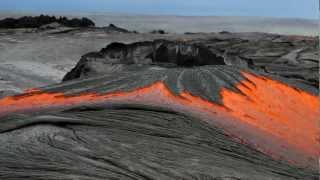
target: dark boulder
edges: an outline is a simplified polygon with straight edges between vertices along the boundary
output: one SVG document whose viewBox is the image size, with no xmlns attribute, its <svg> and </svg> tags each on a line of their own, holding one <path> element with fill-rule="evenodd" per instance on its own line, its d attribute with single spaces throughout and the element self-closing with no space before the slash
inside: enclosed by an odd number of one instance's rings
<svg viewBox="0 0 320 180">
<path fill-rule="evenodd" d="M 120 33 L 130 33 L 130 31 L 126 29 L 119 27 L 113 24 L 109 24 L 109 26 L 103 27 L 103 30 L 108 33 L 112 32 L 111 33 L 117 32 Z"/>
<path fill-rule="evenodd" d="M 164 30 L 160 29 L 158 30 L 154 30 L 149 33 L 153 34 L 167 34 L 169 33 Z"/>
</svg>

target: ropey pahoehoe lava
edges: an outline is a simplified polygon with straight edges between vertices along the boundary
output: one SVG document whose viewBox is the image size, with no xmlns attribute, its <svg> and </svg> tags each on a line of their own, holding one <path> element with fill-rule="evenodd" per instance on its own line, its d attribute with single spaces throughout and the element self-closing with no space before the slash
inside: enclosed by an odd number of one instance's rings
<svg viewBox="0 0 320 180">
<path fill-rule="evenodd" d="M 276 159 L 280 159 L 302 167 L 308 167 L 317 168 L 317 159 L 319 155 L 319 132 L 318 121 L 320 116 L 319 107 L 319 97 L 303 90 L 291 86 L 281 81 L 272 79 L 268 77 L 243 71 L 241 75 L 245 78 L 234 85 L 238 90 L 223 87 L 218 91 L 222 101 L 218 103 L 198 96 L 187 90 L 183 90 L 179 94 L 173 93 L 169 86 L 162 80 L 155 81 L 145 86 L 126 91 L 116 91 L 104 93 L 91 91 L 84 92 L 73 95 L 69 95 L 64 92 L 41 90 L 33 90 L 20 95 L 4 98 L 0 100 L 0 116 L 6 116 L 16 113 L 28 113 L 58 109 L 65 109 L 82 105 L 99 104 L 139 104 L 156 106 L 168 108 L 175 111 L 192 115 L 197 117 L 211 124 L 222 128 L 226 133 L 238 140 Z"/>
<path fill-rule="evenodd" d="M 161 180 L 166 179 L 263 180 L 316 180 L 319 176 L 318 156 L 320 156 L 319 123 L 318 52 L 315 38 L 296 37 L 259 33 L 224 33 L 201 35 L 199 40 L 192 35 L 182 35 L 183 39 L 170 40 L 162 39 L 126 44 L 115 42 L 97 52 L 91 52 L 82 56 L 74 68 L 66 74 L 60 83 L 29 90 L 24 93 L 0 99 L 0 179 L 142 179 L 146 180 L 157 179 Z M 74 30 L 74 34 L 85 32 Z"/>
</svg>

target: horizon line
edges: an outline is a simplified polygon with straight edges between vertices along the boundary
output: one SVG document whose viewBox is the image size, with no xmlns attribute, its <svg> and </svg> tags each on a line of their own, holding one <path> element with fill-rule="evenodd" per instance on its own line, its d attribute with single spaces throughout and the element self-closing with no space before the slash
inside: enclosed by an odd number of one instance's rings
<svg viewBox="0 0 320 180">
<path fill-rule="evenodd" d="M 60 10 L 62 11 L 54 10 L 5 10 L 1 10 L 1 7 L 0 9 L 0 14 L 12 13 L 13 14 L 25 14 L 23 13 L 37 14 L 41 15 L 41 14 L 45 15 L 49 14 L 50 15 L 58 14 L 65 15 L 77 16 L 81 14 L 94 15 L 108 15 L 106 14 L 114 15 L 118 15 L 139 16 L 166 16 L 187 17 L 241 17 L 246 18 L 244 17 L 255 18 L 262 18 L 281 19 L 291 19 L 304 20 L 319 21 L 319 18 L 302 17 L 284 16 L 268 16 L 246 15 L 227 15 L 205 14 L 198 14 L 196 13 L 192 14 L 176 13 L 178 14 L 168 13 L 144 13 L 122 12 L 100 11 L 68 11 Z"/>
</svg>

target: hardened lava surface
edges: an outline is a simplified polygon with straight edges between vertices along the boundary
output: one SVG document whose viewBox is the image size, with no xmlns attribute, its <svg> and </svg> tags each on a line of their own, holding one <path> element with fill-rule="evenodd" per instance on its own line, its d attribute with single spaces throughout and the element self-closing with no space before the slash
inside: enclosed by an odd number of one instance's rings
<svg viewBox="0 0 320 180">
<path fill-rule="evenodd" d="M 231 59 L 228 52 L 214 51 L 203 44 L 195 43 L 157 40 L 153 42 L 144 42 L 127 45 L 119 43 L 114 43 L 99 52 L 86 54 L 71 72 L 66 75 L 62 83 L 28 91 L 23 94 L 0 99 L 0 152 L 0 179 L 166 179 L 263 180 L 314 180 L 318 178 L 319 136 L 318 116 L 320 117 L 318 91 L 313 79 L 298 79 L 294 76 L 287 77 L 283 74 L 268 73 L 265 68 L 271 64 L 265 62 L 262 68 L 251 64 L 240 64 L 246 60 L 236 61 Z M 282 61 L 283 67 L 289 65 Z"/>
</svg>

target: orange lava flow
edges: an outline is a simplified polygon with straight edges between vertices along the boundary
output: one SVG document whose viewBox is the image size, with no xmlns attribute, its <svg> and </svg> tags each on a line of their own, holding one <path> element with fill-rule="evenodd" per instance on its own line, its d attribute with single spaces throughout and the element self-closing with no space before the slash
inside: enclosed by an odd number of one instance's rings
<svg viewBox="0 0 320 180">
<path fill-rule="evenodd" d="M 236 86 L 246 95 L 242 95 L 228 90 L 223 90 L 221 94 L 223 98 L 223 105 L 232 110 L 231 114 L 239 120 L 249 124 L 261 130 L 280 138 L 314 156 L 319 156 L 320 154 L 319 138 L 320 132 L 319 126 L 320 116 L 320 108 L 319 97 L 314 96 L 305 92 L 291 87 L 274 80 L 256 76 L 246 73 L 242 73 L 248 80 L 241 82 L 243 83 Z"/>
<path fill-rule="evenodd" d="M 319 150 L 319 126 L 318 122 L 320 115 L 319 109 L 320 105 L 318 97 L 292 87 L 272 79 L 243 72 L 243 76 L 247 79 L 236 85 L 242 93 L 235 92 L 227 89 L 222 89 L 220 93 L 222 99 L 223 105 L 219 105 L 201 98 L 194 96 L 188 92 L 183 92 L 179 95 L 173 94 L 170 90 L 163 82 L 159 81 L 154 83 L 149 86 L 126 92 L 116 92 L 104 94 L 90 93 L 73 96 L 67 96 L 62 93 L 53 93 L 43 92 L 39 90 L 33 90 L 21 95 L 0 99 L 0 117 L 10 114 L 33 111 L 38 111 L 48 109 L 63 108 L 95 103 L 110 103 L 143 104 L 163 107 L 190 114 L 224 129 L 226 133 L 238 138 L 243 142 L 250 145 L 256 149 L 275 158 L 295 163 L 302 166 L 310 166 L 317 169 L 317 159 L 320 155 Z"/>
</svg>

